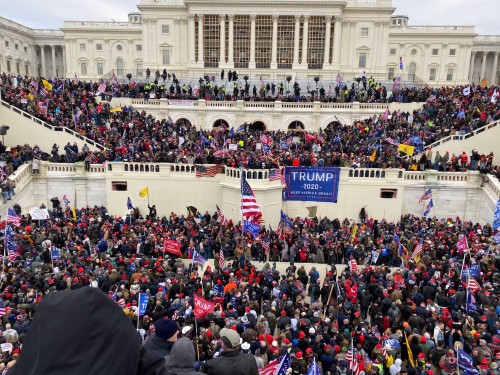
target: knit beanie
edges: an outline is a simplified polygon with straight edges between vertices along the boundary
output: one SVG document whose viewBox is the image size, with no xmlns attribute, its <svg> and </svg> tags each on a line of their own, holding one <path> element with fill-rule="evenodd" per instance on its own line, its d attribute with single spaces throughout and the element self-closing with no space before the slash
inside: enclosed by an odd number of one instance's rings
<svg viewBox="0 0 500 375">
<path fill-rule="evenodd" d="M 178 328 L 177 324 L 174 320 L 168 319 L 161 319 L 154 322 L 156 336 L 164 340 L 168 340 L 178 332 Z"/>
</svg>

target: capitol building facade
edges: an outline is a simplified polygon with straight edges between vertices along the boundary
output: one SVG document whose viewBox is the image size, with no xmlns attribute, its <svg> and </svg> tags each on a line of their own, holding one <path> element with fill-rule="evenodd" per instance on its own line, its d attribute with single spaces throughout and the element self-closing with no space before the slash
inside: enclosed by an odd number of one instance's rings
<svg viewBox="0 0 500 375">
<path fill-rule="evenodd" d="M 363 72 L 381 82 L 388 82 L 399 76 L 403 82 L 437 85 L 464 84 L 486 80 L 490 83 L 498 83 L 498 59 L 500 52 L 500 36 L 478 35 L 474 26 L 411 26 L 408 16 L 398 16 L 391 0 L 250 0 L 246 1 L 226 0 L 141 0 L 137 12 L 130 13 L 126 22 L 65 21 L 60 29 L 46 30 L 34 29 L 0 17 L 0 71 L 18 74 L 51 77 L 75 77 L 87 80 L 107 78 L 114 72 L 119 79 L 130 73 L 134 79 L 144 79 L 148 70 L 152 75 L 163 70 L 196 83 L 200 76 L 211 75 L 219 76 L 222 69 L 236 71 L 240 79 L 247 74 L 251 79 L 284 80 L 288 75 L 298 79 L 334 83 L 338 73 L 347 80 L 361 76 Z"/>
</svg>

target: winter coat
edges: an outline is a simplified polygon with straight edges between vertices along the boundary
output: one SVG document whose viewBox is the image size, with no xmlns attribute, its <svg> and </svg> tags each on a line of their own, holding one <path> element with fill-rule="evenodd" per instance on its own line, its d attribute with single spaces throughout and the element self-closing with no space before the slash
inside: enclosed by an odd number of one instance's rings
<svg viewBox="0 0 500 375">
<path fill-rule="evenodd" d="M 167 372 L 168 375 L 178 375 L 182 374 L 189 375 L 199 375 L 200 373 L 196 372 L 194 368 L 195 362 L 195 353 L 193 345 L 189 338 L 183 337 L 174 344 L 170 353 L 169 360 L 166 364 Z"/>
<path fill-rule="evenodd" d="M 167 359 L 171 352 L 174 342 L 167 341 L 160 338 L 154 334 L 152 334 L 146 341 L 144 344 L 144 347 L 149 350 L 152 350 L 166 359 Z"/>
<path fill-rule="evenodd" d="M 237 350 L 235 351 L 222 351 L 218 358 L 210 360 L 205 363 L 203 372 L 209 375 L 258 375 L 257 365 L 253 355 L 242 353 Z"/>
<path fill-rule="evenodd" d="M 23 349 L 18 361 L 9 372 L 9 375 L 26 375 L 47 374 L 56 375 L 77 374 L 96 375 L 109 374 L 132 375 L 165 375 L 163 358 L 143 348 L 136 330 L 122 311 L 107 295 L 94 288 L 84 287 L 73 291 L 64 291 L 47 294 L 38 306 L 29 330 L 23 342 Z M 111 341 L 119 343 L 119 345 L 110 345 Z"/>
</svg>

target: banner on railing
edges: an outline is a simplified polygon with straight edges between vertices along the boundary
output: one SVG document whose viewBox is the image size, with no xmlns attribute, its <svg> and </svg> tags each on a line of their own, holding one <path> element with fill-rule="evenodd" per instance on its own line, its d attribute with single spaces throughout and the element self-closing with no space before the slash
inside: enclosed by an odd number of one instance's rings
<svg viewBox="0 0 500 375">
<path fill-rule="evenodd" d="M 194 105 L 194 101 L 192 100 L 184 100 L 170 99 L 168 103 L 173 106 L 192 106 Z"/>
<path fill-rule="evenodd" d="M 302 201 L 337 202 L 340 172 L 340 168 L 332 167 L 285 167 L 285 174 L 286 188 L 283 195 L 284 200 Z"/>
</svg>

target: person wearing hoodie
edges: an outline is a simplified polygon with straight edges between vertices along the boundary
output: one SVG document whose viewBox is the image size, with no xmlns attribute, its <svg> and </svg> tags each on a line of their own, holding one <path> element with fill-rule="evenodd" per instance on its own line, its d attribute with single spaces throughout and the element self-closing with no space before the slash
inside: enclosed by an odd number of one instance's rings
<svg viewBox="0 0 500 375">
<path fill-rule="evenodd" d="M 398 358 L 398 359 L 395 360 L 394 364 L 391 365 L 389 369 L 389 371 L 390 375 L 396 375 L 401 372 L 401 368 L 402 360 Z"/>
<path fill-rule="evenodd" d="M 173 346 L 170 353 L 168 364 L 166 364 L 167 371 L 167 375 L 199 375 L 200 373 L 196 372 L 194 368 L 195 364 L 195 353 L 193 345 L 190 339 L 186 337 L 183 337 L 176 342 Z"/>
<path fill-rule="evenodd" d="M 132 375 L 165 375 L 164 361 L 161 356 L 144 348 L 141 344 L 141 340 L 134 327 L 117 304 L 100 290 L 88 286 L 72 291 L 64 291 L 47 294 L 39 305 L 23 343 L 21 354 L 13 367 L 9 371 L 9 375 L 24 375 L 47 374 L 56 375 L 77 374 L 96 375 L 109 374 Z"/>
</svg>

